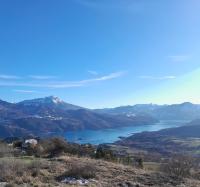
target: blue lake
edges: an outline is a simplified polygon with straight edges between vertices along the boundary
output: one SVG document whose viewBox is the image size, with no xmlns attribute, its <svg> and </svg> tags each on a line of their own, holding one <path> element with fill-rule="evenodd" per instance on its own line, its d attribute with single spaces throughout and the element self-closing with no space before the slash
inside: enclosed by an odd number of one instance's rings
<svg viewBox="0 0 200 187">
<path fill-rule="evenodd" d="M 112 143 L 120 139 L 119 137 L 127 137 L 133 134 L 142 132 L 147 131 L 157 131 L 163 129 L 182 126 L 187 123 L 187 121 L 167 120 L 163 121 L 160 121 L 159 123 L 148 125 L 142 125 L 117 128 L 113 129 L 93 130 L 92 130 L 70 131 L 65 133 L 64 135 L 67 140 L 71 142 L 74 142 L 82 144 L 87 143 L 96 144 L 94 145 L 105 143 Z"/>
</svg>

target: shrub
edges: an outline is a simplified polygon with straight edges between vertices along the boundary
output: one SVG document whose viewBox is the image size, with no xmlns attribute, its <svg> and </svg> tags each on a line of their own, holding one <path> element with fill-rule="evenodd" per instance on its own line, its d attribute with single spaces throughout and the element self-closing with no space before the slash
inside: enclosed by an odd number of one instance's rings
<svg viewBox="0 0 200 187">
<path fill-rule="evenodd" d="M 43 156 L 45 155 L 52 158 L 60 155 L 64 153 L 71 154 L 71 155 L 86 156 L 94 157 L 95 149 L 92 145 L 86 144 L 88 145 L 81 145 L 74 143 L 68 143 L 62 138 L 52 138 L 41 141 L 40 143 L 34 150 L 34 154 L 37 156 Z"/>
<path fill-rule="evenodd" d="M 188 156 L 179 155 L 175 156 L 168 161 L 168 163 L 164 164 L 161 169 L 165 172 L 171 176 L 179 177 L 180 178 L 189 177 L 191 175 L 191 171 L 194 166 L 194 163 L 193 158 L 192 158 Z"/>
<path fill-rule="evenodd" d="M 13 142 L 13 148 L 21 148 L 23 143 L 23 141 L 21 140 L 17 140 Z"/>
<path fill-rule="evenodd" d="M 112 161 L 116 160 L 116 156 L 114 155 L 113 151 L 108 148 L 105 147 L 101 145 L 99 146 L 97 147 L 99 148 L 97 148 L 95 157 L 98 159 L 103 159 Z"/>
<path fill-rule="evenodd" d="M 96 176 L 96 167 L 93 165 L 87 163 L 85 164 L 80 165 L 82 164 L 76 162 L 72 162 L 70 165 L 69 170 L 64 173 L 63 177 L 72 177 L 78 179 L 82 178 L 85 179 L 95 178 Z"/>
<path fill-rule="evenodd" d="M 135 159 L 135 162 L 138 164 L 136 166 L 139 168 L 143 169 L 144 167 L 143 158 L 141 157 L 139 157 Z"/>
<path fill-rule="evenodd" d="M 39 161 L 33 161 L 28 165 L 27 166 L 28 170 L 29 170 L 32 177 L 37 177 L 39 175 L 40 171 L 40 170 L 43 166 L 43 164 Z"/>
<path fill-rule="evenodd" d="M 58 156 L 64 152 L 66 151 L 67 147 L 67 143 L 64 139 L 60 138 L 53 138 L 45 140 L 41 143 L 41 145 L 43 148 L 44 154 L 46 154 L 50 157 L 53 157 Z"/>
</svg>

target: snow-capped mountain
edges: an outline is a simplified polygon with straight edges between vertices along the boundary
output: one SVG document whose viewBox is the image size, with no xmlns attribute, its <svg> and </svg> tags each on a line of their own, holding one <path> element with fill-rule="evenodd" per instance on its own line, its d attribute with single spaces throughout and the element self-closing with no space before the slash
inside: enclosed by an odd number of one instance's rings
<svg viewBox="0 0 200 187">
<path fill-rule="evenodd" d="M 48 96 L 50 97 L 40 98 L 30 100 L 26 100 L 19 103 L 19 104 L 28 105 L 32 105 L 47 104 L 53 104 L 51 103 L 55 104 L 59 104 L 64 102 L 63 101 L 57 97 L 53 96 Z"/>
<path fill-rule="evenodd" d="M 114 128 L 132 125 L 147 124 L 152 123 L 157 121 L 149 116 L 144 116 L 140 117 L 134 116 L 117 115 L 101 114 L 95 112 L 95 111 L 78 106 L 67 103 L 63 101 L 56 97 L 51 96 L 49 97 L 23 101 L 15 104 L 11 104 L 6 102 L 0 102 L 0 136 L 4 137 L 11 136 L 18 136 L 26 134 L 32 134 L 36 135 L 53 132 L 58 133 L 62 133 L 68 130 L 95 129 Z"/>
<path fill-rule="evenodd" d="M 18 106 L 36 106 L 34 107 L 41 106 L 54 106 L 59 107 L 66 110 L 74 110 L 81 109 L 82 107 L 70 104 L 67 103 L 63 101 L 59 98 L 54 96 L 50 96 L 48 97 L 35 99 L 22 101 L 22 102 L 17 103 Z"/>
</svg>

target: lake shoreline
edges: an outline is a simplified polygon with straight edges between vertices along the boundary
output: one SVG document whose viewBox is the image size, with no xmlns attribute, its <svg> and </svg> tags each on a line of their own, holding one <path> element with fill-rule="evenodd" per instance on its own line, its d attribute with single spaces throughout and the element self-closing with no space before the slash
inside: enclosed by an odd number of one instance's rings
<svg viewBox="0 0 200 187">
<path fill-rule="evenodd" d="M 134 134 L 144 132 L 149 132 L 156 131 L 169 128 L 177 127 L 185 125 L 188 121 L 184 120 L 162 120 L 159 122 L 154 124 L 144 125 L 137 125 L 112 129 L 91 130 L 71 131 L 66 132 L 62 135 L 67 141 L 82 144 L 91 143 L 89 144 L 97 145 L 107 143 L 113 143 L 121 139 L 119 138 L 121 137 L 126 138 Z"/>
</svg>

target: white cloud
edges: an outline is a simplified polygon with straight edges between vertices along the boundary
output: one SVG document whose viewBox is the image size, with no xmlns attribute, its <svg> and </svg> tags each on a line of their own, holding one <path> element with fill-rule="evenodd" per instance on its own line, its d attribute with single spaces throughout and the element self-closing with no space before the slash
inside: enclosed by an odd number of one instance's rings
<svg viewBox="0 0 200 187">
<path fill-rule="evenodd" d="M 0 79 L 5 79 L 9 80 L 16 79 L 20 79 L 20 77 L 12 75 L 10 75 L 0 74 Z"/>
<path fill-rule="evenodd" d="M 126 73 L 124 72 L 113 72 L 115 73 L 111 73 L 111 74 L 96 78 L 92 79 L 84 80 L 78 82 L 82 83 L 86 83 L 93 82 L 104 81 L 117 78 L 122 76 Z"/>
<path fill-rule="evenodd" d="M 29 77 L 33 79 L 44 80 L 56 78 L 55 76 L 51 76 L 37 75 L 30 75 Z"/>
<path fill-rule="evenodd" d="M 32 90 L 13 90 L 13 92 L 24 93 L 40 93 L 38 91 Z"/>
<path fill-rule="evenodd" d="M 187 55 L 174 55 L 170 56 L 167 56 L 174 62 L 183 62 L 188 60 L 189 58 L 189 56 Z"/>
<path fill-rule="evenodd" d="M 157 77 L 153 76 L 149 76 L 143 75 L 145 76 L 139 76 L 139 78 L 144 79 L 148 79 L 157 80 L 161 80 L 174 79 L 177 77 L 172 75 L 167 76 L 163 76 Z"/>
<path fill-rule="evenodd" d="M 99 77 L 92 79 L 88 79 L 77 81 L 63 81 L 51 82 L 47 81 L 40 83 L 42 82 L 37 82 L 40 80 L 35 80 L 35 82 L 16 82 L 18 81 L 12 82 L 4 81 L 0 81 L 0 86 L 15 87 L 27 87 L 50 88 L 67 88 L 78 87 L 82 87 L 88 85 L 88 84 L 102 81 L 106 81 L 111 80 L 122 76 L 126 73 L 124 72 L 115 72 L 101 77 Z"/>
<path fill-rule="evenodd" d="M 116 73 L 111 73 L 111 74 L 96 78 L 92 79 L 88 79 L 79 81 L 67 82 L 60 82 L 56 84 L 56 83 L 49 85 L 47 85 L 51 88 L 62 88 L 77 87 L 81 87 L 86 85 L 90 83 L 100 82 L 101 81 L 105 81 L 117 78 L 122 76 L 126 73 L 124 72 L 114 72 Z"/>
</svg>

